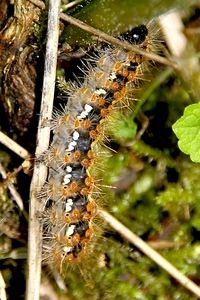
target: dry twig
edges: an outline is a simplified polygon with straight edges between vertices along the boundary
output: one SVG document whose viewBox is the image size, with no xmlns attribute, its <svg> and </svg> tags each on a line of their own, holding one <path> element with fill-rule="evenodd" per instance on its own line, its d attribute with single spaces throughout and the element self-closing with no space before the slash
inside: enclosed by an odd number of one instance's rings
<svg viewBox="0 0 200 300">
<path fill-rule="evenodd" d="M 99 30 L 92 27 L 81 21 L 63 13 L 61 13 L 60 16 L 61 19 L 70 23 L 71 24 L 76 26 L 98 37 L 102 40 L 114 45 L 116 45 L 126 50 L 135 52 L 148 58 L 151 60 L 156 61 L 174 68 L 178 68 L 177 64 L 173 61 L 165 58 L 153 53 L 149 53 L 145 51 L 140 49 L 135 45 L 133 45 L 125 41 L 122 41 Z"/>
<path fill-rule="evenodd" d="M 6 290 L 5 292 L 6 289 L 6 286 L 2 275 L 0 271 L 0 299 L 3 300 L 7 300 L 6 294 Z"/>
<path fill-rule="evenodd" d="M 60 19 L 78 27 L 82 29 L 87 32 L 91 33 L 99 38 L 103 41 L 116 45 L 124 49 L 129 51 L 133 51 L 146 57 L 150 59 L 172 67 L 178 70 L 178 66 L 175 61 L 167 59 L 163 57 L 153 53 L 149 53 L 140 49 L 135 45 L 131 45 L 131 44 L 125 41 L 122 41 L 114 37 L 107 34 L 102 31 L 91 26 L 73 17 L 63 13 L 60 13 Z M 44 4 L 41 1 L 37 0 L 29 0 L 38 6 L 42 9 L 44 8 Z"/>
<path fill-rule="evenodd" d="M 22 199 L 20 195 L 17 191 L 14 185 L 10 182 L 9 184 L 9 181 L 7 185 L 10 192 L 17 204 L 20 210 L 23 211 L 24 208 Z M 6 172 L 1 163 L 0 164 L 0 173 L 3 179 L 7 179 L 7 175 Z"/>
<path fill-rule="evenodd" d="M 59 29 L 59 16 L 60 0 L 49 0 L 49 12 L 48 19 L 47 40 L 44 74 L 42 97 L 40 117 L 37 138 L 36 158 L 40 156 L 44 151 L 48 149 L 49 144 L 50 130 L 49 126 L 45 126 L 51 118 L 53 105 L 55 82 L 56 66 Z M 40 204 L 37 198 L 37 191 L 38 193 L 46 180 L 47 172 L 46 167 L 44 163 L 40 161 L 41 162 L 36 163 L 34 167 L 33 176 L 31 185 L 30 198 L 29 230 L 28 247 L 28 274 L 26 296 L 26 300 L 38 300 L 39 298 L 40 281 L 41 273 L 41 260 L 42 238 L 42 228 L 41 223 L 37 216 L 40 209 Z"/>
<path fill-rule="evenodd" d="M 182 285 L 191 292 L 199 297 L 200 297 L 200 288 L 193 282 L 188 278 L 185 276 L 156 251 L 154 250 L 146 243 L 116 219 L 106 211 L 100 210 L 99 213 L 102 218 L 113 228 L 139 249 L 146 255 L 155 262 L 162 268 L 166 271 Z"/>
<path fill-rule="evenodd" d="M 0 130 L 0 143 L 1 143 L 11 150 L 19 156 L 24 159 L 26 159 L 30 157 L 30 155 L 26 149 L 25 149 L 21 146 L 6 135 L 2 132 Z"/>
</svg>

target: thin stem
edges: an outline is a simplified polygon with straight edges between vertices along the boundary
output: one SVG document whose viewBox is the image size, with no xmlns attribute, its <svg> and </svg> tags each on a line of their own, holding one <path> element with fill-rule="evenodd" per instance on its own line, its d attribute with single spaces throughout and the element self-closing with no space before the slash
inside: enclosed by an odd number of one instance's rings
<svg viewBox="0 0 200 300">
<path fill-rule="evenodd" d="M 133 51 L 146 57 L 150 59 L 172 67 L 178 70 L 178 66 L 176 62 L 165 58 L 153 53 L 149 53 L 138 48 L 137 46 L 129 44 L 128 42 L 122 41 L 105 33 L 100 30 L 93 27 L 73 17 L 63 13 L 60 13 L 60 19 L 61 19 L 84 30 L 85 31 L 95 35 L 104 41 L 118 46 L 129 51 Z M 44 9 L 44 3 L 38 0 L 30 0 L 30 1 L 38 6 L 42 9 Z"/>
<path fill-rule="evenodd" d="M 96 29 L 79 20 L 74 18 L 71 16 L 61 13 L 60 16 L 61 19 L 70 23 L 84 30 L 85 31 L 90 33 L 109 43 L 119 46 L 124 49 L 129 51 L 133 51 L 146 57 L 150 59 L 172 67 L 174 68 L 178 68 L 177 64 L 173 61 L 165 58 L 153 53 L 149 53 L 140 49 L 136 46 L 129 43 L 125 41 L 122 41 L 105 33 L 98 29 Z"/>
<path fill-rule="evenodd" d="M 11 194 L 18 206 L 21 211 L 23 211 L 24 207 L 22 199 L 20 195 L 17 191 L 15 187 L 12 183 L 13 182 L 9 182 L 9 179 L 7 185 L 9 190 Z M 5 170 L 2 164 L 0 162 L 0 173 L 3 179 L 7 179 L 7 175 Z"/>
<path fill-rule="evenodd" d="M 200 288 L 193 282 L 188 278 L 185 276 L 170 263 L 163 257 L 135 234 L 116 219 L 111 215 L 105 211 L 99 209 L 99 213 L 102 218 L 113 228 L 139 249 L 152 260 L 156 263 L 162 268 L 166 271 L 174 278 L 183 286 L 194 294 L 200 297 Z"/>
<path fill-rule="evenodd" d="M 57 53 L 59 29 L 59 18 L 60 0 L 49 0 L 49 7 L 46 52 L 42 96 L 40 116 L 37 138 L 36 157 L 40 157 L 43 152 L 49 148 L 50 128 L 46 125 L 51 119 L 53 104 L 55 84 Z M 29 230 L 28 245 L 28 272 L 26 296 L 26 300 L 39 300 L 40 283 L 41 273 L 41 261 L 42 239 L 42 225 L 40 221 L 37 217 L 41 207 L 37 197 L 37 194 L 41 189 L 45 182 L 47 174 L 47 169 L 44 163 L 40 161 L 35 163 L 31 185 L 30 196 Z"/>
<path fill-rule="evenodd" d="M 26 149 L 25 149 L 21 146 L 6 135 L 2 132 L 0 130 L 0 143 L 1 143 L 11 150 L 19 156 L 24 159 L 28 159 L 26 158 L 30 157 L 30 155 Z"/>
</svg>

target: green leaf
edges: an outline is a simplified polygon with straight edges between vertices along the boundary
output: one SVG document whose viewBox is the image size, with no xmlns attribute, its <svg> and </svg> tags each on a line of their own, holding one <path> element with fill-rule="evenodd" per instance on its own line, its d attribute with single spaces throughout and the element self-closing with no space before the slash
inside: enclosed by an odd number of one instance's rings
<svg viewBox="0 0 200 300">
<path fill-rule="evenodd" d="M 173 130 L 179 140 L 178 145 L 181 151 L 185 153 L 185 154 L 189 154 L 192 161 L 195 162 L 200 162 L 200 103 L 196 104 L 192 104 L 185 108 L 183 116 L 179 119 L 176 122 L 172 127 Z"/>
</svg>

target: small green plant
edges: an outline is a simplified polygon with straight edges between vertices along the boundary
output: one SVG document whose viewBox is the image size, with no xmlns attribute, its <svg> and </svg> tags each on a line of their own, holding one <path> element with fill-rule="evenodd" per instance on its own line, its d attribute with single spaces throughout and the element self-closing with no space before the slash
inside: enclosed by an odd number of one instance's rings
<svg viewBox="0 0 200 300">
<path fill-rule="evenodd" d="M 189 154 L 192 161 L 195 162 L 200 162 L 200 105 L 198 102 L 197 104 L 193 104 L 188 106 L 185 108 L 183 116 L 175 122 L 175 123 L 172 127 L 173 130 L 179 140 L 178 143 L 180 150 L 186 154 Z"/>
</svg>

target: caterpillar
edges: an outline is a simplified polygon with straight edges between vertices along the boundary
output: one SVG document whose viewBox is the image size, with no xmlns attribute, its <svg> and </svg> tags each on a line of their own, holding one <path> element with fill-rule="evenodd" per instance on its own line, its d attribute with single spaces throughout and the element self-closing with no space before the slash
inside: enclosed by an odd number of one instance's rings
<svg viewBox="0 0 200 300">
<path fill-rule="evenodd" d="M 44 261 L 52 264 L 61 272 L 64 265 L 70 263 L 75 264 L 80 262 L 85 256 L 89 255 L 97 235 L 97 227 L 95 222 L 98 212 L 100 194 L 98 184 L 99 179 L 95 177 L 95 169 L 101 159 L 99 151 L 99 145 L 103 145 L 106 139 L 106 124 L 111 120 L 115 111 L 121 109 L 126 109 L 134 97 L 134 91 L 138 89 L 150 62 L 145 56 L 113 46 L 108 46 L 101 49 L 98 54 L 89 59 L 83 71 L 84 81 L 80 83 L 73 83 L 72 87 L 68 93 L 68 101 L 62 112 L 55 111 L 52 123 L 53 138 L 48 151 L 43 155 L 48 171 L 48 179 L 39 196 L 40 200 L 44 203 L 43 220 L 43 251 Z M 151 24 L 146 25 L 140 25 L 118 36 L 121 41 L 127 41 L 131 44 L 137 45 L 139 49 L 149 52 L 157 51 L 151 31 Z"/>
</svg>

